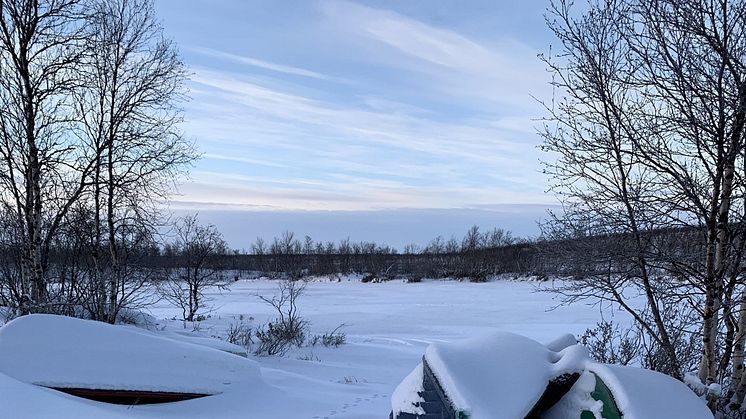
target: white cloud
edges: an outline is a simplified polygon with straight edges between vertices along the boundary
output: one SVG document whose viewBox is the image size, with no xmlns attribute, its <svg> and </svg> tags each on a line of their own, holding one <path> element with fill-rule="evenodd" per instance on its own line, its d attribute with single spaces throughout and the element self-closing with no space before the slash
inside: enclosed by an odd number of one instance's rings
<svg viewBox="0 0 746 419">
<path fill-rule="evenodd" d="M 228 72 L 217 63 L 195 67 L 191 84 L 193 100 L 187 107 L 187 131 L 199 140 L 206 157 L 193 174 L 194 182 L 183 186 L 180 199 L 183 205 L 217 205 L 251 208 L 341 210 L 361 210 L 389 208 L 443 208 L 515 203 L 544 203 L 553 201 L 543 194 L 545 181 L 539 171 L 529 87 L 546 85 L 532 50 L 510 39 L 495 42 L 473 39 L 446 28 L 436 27 L 389 11 L 379 10 L 343 1 L 323 2 L 324 17 L 319 21 L 308 24 L 333 33 L 340 50 L 325 58 L 348 82 L 333 88 L 317 81 L 341 81 L 323 73 L 202 47 L 188 49 L 199 54 L 247 65 L 245 73 Z M 380 79 L 359 67 L 373 64 L 392 73 Z M 387 86 L 388 79 L 407 86 L 406 92 Z M 250 71 L 253 67 L 274 72 L 271 76 Z M 338 64 L 340 58 L 357 63 L 357 67 Z"/>
<path fill-rule="evenodd" d="M 550 198 L 544 197 L 534 197 L 528 200 L 526 195 L 495 187 L 483 188 L 395 187 L 385 187 L 385 185 L 341 185 L 329 192 L 328 187 L 320 188 L 308 187 L 300 189 L 296 187 L 279 187 L 265 183 L 246 185 L 212 182 L 203 182 L 196 180 L 181 186 L 182 195 L 171 200 L 178 207 L 187 209 L 212 208 L 235 208 L 261 210 L 305 211 L 310 210 L 337 211 L 361 211 L 399 209 L 458 208 L 476 208 L 519 203 L 549 206 L 555 202 Z"/>
<path fill-rule="evenodd" d="M 322 10 L 328 18 L 327 22 L 362 44 L 377 42 L 389 47 L 390 51 L 378 50 L 378 58 L 389 64 L 428 76 L 431 87 L 454 98 L 468 97 L 483 103 L 497 103 L 510 106 L 519 106 L 525 110 L 535 108 L 536 102 L 531 96 L 547 98 L 549 93 L 548 76 L 537 56 L 538 52 L 513 38 L 504 38 L 487 42 L 472 39 L 447 28 L 433 26 L 391 11 L 378 9 L 343 0 L 328 0 L 321 3 Z M 369 52 L 371 48 L 359 48 Z"/>
<path fill-rule="evenodd" d="M 343 81 L 334 77 L 309 70 L 301 68 L 274 63 L 250 57 L 239 55 L 204 47 L 188 47 L 186 50 L 202 55 L 235 62 L 242 64 L 282 73 L 292 75 L 312 78 L 330 81 Z"/>
<path fill-rule="evenodd" d="M 286 122 L 290 125 L 307 124 L 333 136 L 337 147 L 346 141 L 356 144 L 365 143 L 457 158 L 481 160 L 485 162 L 501 163 L 502 159 L 524 152 L 525 144 L 507 139 L 504 131 L 490 127 L 498 118 L 491 120 L 468 119 L 454 122 L 445 122 L 435 118 L 427 118 L 402 112 L 393 113 L 360 107 L 342 106 L 291 93 L 283 92 L 245 80 L 241 76 L 197 67 L 193 81 L 210 89 L 210 97 L 226 109 L 224 116 L 242 108 L 249 108 L 251 113 L 259 113 Z M 282 130 L 287 125 L 278 125 Z"/>
</svg>

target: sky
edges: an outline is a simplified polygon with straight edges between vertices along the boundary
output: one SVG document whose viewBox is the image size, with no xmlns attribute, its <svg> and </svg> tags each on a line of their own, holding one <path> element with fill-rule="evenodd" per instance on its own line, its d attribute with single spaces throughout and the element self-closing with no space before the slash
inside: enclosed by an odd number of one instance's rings
<svg viewBox="0 0 746 419">
<path fill-rule="evenodd" d="M 417 0 L 393 1 L 157 0 L 156 9 L 168 37 L 175 40 L 191 73 L 183 130 L 203 154 L 169 205 L 176 214 L 199 212 L 201 220 L 217 224 L 232 247 L 247 249 L 257 236 L 270 237 L 287 229 L 322 240 L 375 240 L 399 247 L 409 243 L 423 243 L 436 236 L 460 236 L 474 223 L 485 229 L 501 226 L 520 236 L 538 235 L 537 223 L 557 202 L 541 169 L 537 118 L 543 115 L 540 101 L 550 98 L 549 76 L 537 55 L 548 51 L 553 40 L 542 17 L 548 1 L 471 0 L 466 2 Z"/>
</svg>

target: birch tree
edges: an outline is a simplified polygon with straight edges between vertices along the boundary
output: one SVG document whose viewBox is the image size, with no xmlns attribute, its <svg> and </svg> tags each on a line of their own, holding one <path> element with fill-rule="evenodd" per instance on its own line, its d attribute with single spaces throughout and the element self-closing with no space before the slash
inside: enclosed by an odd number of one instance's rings
<svg viewBox="0 0 746 419">
<path fill-rule="evenodd" d="M 179 255 L 177 265 L 171 278 L 160 285 L 162 295 L 167 300 L 181 309 L 185 321 L 195 321 L 206 307 L 206 299 L 203 292 L 211 287 L 223 288 L 228 284 L 215 264 L 215 259 L 227 252 L 227 246 L 220 233 L 214 225 L 210 224 L 205 226 L 200 224 L 196 215 L 179 218 L 174 226 L 175 240 L 174 247 Z"/>
<path fill-rule="evenodd" d="M 743 289 L 742 271 L 744 210 L 744 171 L 746 107 L 746 5 L 743 1 L 623 0 L 592 1 L 583 13 L 575 13 L 568 1 L 553 2 L 547 21 L 562 45 L 561 52 L 545 59 L 554 77 L 556 100 L 546 105 L 551 116 L 544 132 L 544 148 L 553 155 L 546 168 L 567 209 L 555 219 L 552 228 L 575 237 L 590 236 L 616 238 L 616 245 L 596 250 L 588 265 L 596 280 L 583 282 L 563 291 L 571 299 L 590 297 L 608 299 L 622 306 L 668 354 L 672 375 L 681 378 L 685 372 L 671 336 L 673 326 L 666 321 L 666 307 L 685 303 L 699 314 L 698 331 L 702 350 L 697 375 L 705 386 L 728 381 L 734 396 L 731 406 L 739 410 L 744 397 L 735 390 L 741 377 L 728 378 L 726 372 L 743 370 L 743 323 L 739 324 L 734 295 Z M 697 258 L 683 258 L 646 233 L 667 228 L 690 228 L 698 233 L 699 253 Z M 639 290 L 647 302 L 643 310 L 631 306 L 626 296 L 630 287 Z M 714 411 L 718 406 L 717 395 L 710 393 L 707 402 Z"/>
<path fill-rule="evenodd" d="M 191 144 L 184 139 L 178 128 L 182 118 L 178 104 L 183 98 L 186 70 L 172 41 L 164 38 L 162 28 L 157 21 L 151 0 L 93 0 L 91 4 L 86 33 L 85 85 L 76 98 L 76 106 L 91 155 L 95 156 L 95 164 L 90 174 L 91 192 L 95 231 L 91 255 L 96 267 L 93 281 L 98 287 L 98 317 L 114 323 L 119 308 L 127 302 L 126 282 L 134 279 L 124 277 L 126 247 L 135 245 L 142 234 L 153 234 L 158 216 L 158 201 L 166 198 L 174 188 L 174 182 L 184 169 L 196 156 Z M 100 262 L 105 255 L 105 266 Z M 101 254 L 105 247 L 106 255 Z"/>
<path fill-rule="evenodd" d="M 46 272 L 50 244 L 70 208 L 84 191 L 92 163 L 80 154 L 75 136 L 70 135 L 71 121 L 69 94 L 80 83 L 76 69 L 80 65 L 82 54 L 82 10 L 79 0 L 1 0 L 0 6 L 0 169 L 3 203 L 14 213 L 16 234 L 21 238 L 21 291 L 24 312 L 49 310 Z"/>
</svg>

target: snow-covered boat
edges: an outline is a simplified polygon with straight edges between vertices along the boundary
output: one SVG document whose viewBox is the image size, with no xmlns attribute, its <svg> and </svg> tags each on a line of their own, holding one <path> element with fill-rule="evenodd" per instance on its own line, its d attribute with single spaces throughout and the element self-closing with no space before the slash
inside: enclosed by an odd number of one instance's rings
<svg viewBox="0 0 746 419">
<path fill-rule="evenodd" d="M 578 418 L 643 419 L 667 417 L 681 419 L 705 419 L 713 417 L 702 400 L 683 383 L 661 373 L 635 367 L 601 364 L 589 359 L 587 350 L 568 335 L 546 345 L 522 336 L 509 333 L 498 332 L 459 342 L 431 344 L 427 349 L 420 364 L 399 385 L 392 396 L 391 419 L 521 419 L 525 418 L 564 419 Z"/>
</svg>

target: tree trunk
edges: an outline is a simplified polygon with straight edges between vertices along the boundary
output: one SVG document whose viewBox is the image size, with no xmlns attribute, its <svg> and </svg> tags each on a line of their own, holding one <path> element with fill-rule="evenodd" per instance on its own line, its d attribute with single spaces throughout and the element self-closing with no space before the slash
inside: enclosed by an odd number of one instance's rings
<svg viewBox="0 0 746 419">
<path fill-rule="evenodd" d="M 115 323 L 118 312 L 118 287 L 120 283 L 121 268 L 119 251 L 117 241 L 115 215 L 116 211 L 114 199 L 116 184 L 115 174 L 113 166 L 114 140 L 113 133 L 110 133 L 107 148 L 107 169 L 108 173 L 107 186 L 107 214 L 108 236 L 110 257 L 111 271 L 109 286 L 108 316 L 107 321 L 112 324 Z"/>
</svg>

